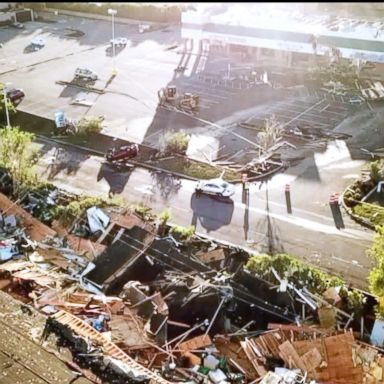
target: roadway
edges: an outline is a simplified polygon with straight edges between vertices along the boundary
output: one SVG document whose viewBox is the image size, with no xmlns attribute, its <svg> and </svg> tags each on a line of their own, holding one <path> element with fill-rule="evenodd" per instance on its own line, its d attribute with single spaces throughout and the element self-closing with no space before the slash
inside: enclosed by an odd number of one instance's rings
<svg viewBox="0 0 384 384">
<path fill-rule="evenodd" d="M 220 147 L 252 154 L 250 143 L 255 141 L 256 132 L 241 129 L 235 125 L 246 118 L 264 118 L 266 112 L 284 116 L 291 120 L 298 117 L 286 116 L 288 110 L 302 117 L 304 107 L 311 122 L 319 121 L 319 114 L 329 107 L 321 105 L 321 111 L 315 115 L 311 105 L 317 106 L 318 101 L 314 100 L 307 106 L 308 96 L 279 95 L 282 91 L 262 88 L 250 90 L 221 87 L 201 79 L 200 74 L 217 74 L 228 68 L 228 64 L 236 64 L 236 59 L 208 55 L 204 51 L 199 55 L 179 53 L 181 45 L 180 26 L 142 34 L 138 33 L 137 26 L 116 23 L 116 35 L 129 37 L 128 46 L 112 58 L 109 44 L 111 24 L 107 22 L 59 15 L 51 17 L 54 23 L 35 22 L 26 24 L 25 30 L 2 29 L 2 55 L 0 59 L 0 80 L 24 88 L 26 96 L 19 106 L 19 110 L 49 118 L 59 109 L 65 111 L 68 117 L 79 119 L 83 116 L 105 116 L 104 132 L 113 136 L 159 145 L 166 130 L 183 129 L 192 136 L 189 151 L 201 158 L 203 153 L 217 155 Z M 373 232 L 362 228 L 345 216 L 345 230 L 338 230 L 334 227 L 328 203 L 330 193 L 343 191 L 352 181 L 359 177 L 363 162 L 351 159 L 350 141 L 354 141 L 356 147 L 373 148 L 381 145 L 380 140 L 372 131 L 381 125 L 383 110 L 370 117 L 363 111 L 344 120 L 334 131 L 352 133 L 353 138 L 347 141 L 330 142 L 317 149 L 306 148 L 294 150 L 294 155 L 306 157 L 299 164 L 276 176 L 266 184 L 251 185 L 249 206 L 243 203 L 241 190 L 238 189 L 231 205 L 208 198 L 196 199 L 193 194 L 193 182 L 183 181 L 181 189 L 172 188 L 172 181 L 138 168 L 131 173 L 114 171 L 97 157 L 90 157 L 72 150 L 69 156 L 69 164 L 63 164 L 55 170 L 53 181 L 62 187 L 82 193 L 107 195 L 109 192 L 122 195 L 129 203 L 145 203 L 158 212 L 171 207 L 174 222 L 180 225 L 196 224 L 197 231 L 219 239 L 247 247 L 256 252 L 288 252 L 330 271 L 343 273 L 346 279 L 358 286 L 365 287 L 367 274 L 372 261 L 364 253 L 370 245 Z M 171 113 L 157 108 L 157 89 L 175 82 L 184 91 L 201 92 L 203 109 L 196 119 L 178 113 Z M 57 80 L 70 81 L 77 66 L 88 66 L 101 76 L 94 86 L 106 90 L 102 95 L 56 84 Z M 40 51 L 29 52 L 25 49 L 35 36 L 44 36 L 48 43 Z M 286 183 L 291 183 L 293 214 L 287 215 L 284 202 L 284 189 Z M 68 38 L 68 28 L 80 29 L 86 34 L 78 39 Z M 190 67 L 183 76 L 175 78 L 174 68 L 181 63 Z M 91 107 L 73 104 L 73 99 L 82 96 L 93 103 Z M 48 154 L 39 169 L 47 178 Z M 112 67 L 118 68 L 118 75 L 111 81 Z M 331 122 L 334 110 L 329 109 Z"/>
<path fill-rule="evenodd" d="M 266 183 L 251 184 L 249 204 L 244 203 L 241 185 L 237 186 L 232 202 L 219 201 L 208 196 L 196 197 L 194 193 L 194 181 L 182 180 L 180 187 L 172 176 L 136 168 L 132 171 L 118 171 L 99 158 L 68 148 L 57 166 L 50 165 L 54 149 L 48 142 L 42 146 L 44 154 L 38 169 L 41 176 L 55 183 L 59 187 L 75 193 L 106 196 L 110 193 L 121 196 L 130 204 L 144 204 L 151 207 L 157 214 L 170 207 L 172 214 L 171 222 L 184 226 L 195 225 L 197 232 L 216 239 L 244 247 L 254 253 L 277 252 L 286 252 L 332 273 L 338 273 L 355 286 L 367 289 L 366 278 L 372 263 L 365 253 L 371 244 L 373 232 L 358 225 L 344 214 L 345 229 L 338 230 L 334 224 L 328 202 L 330 193 L 343 190 L 360 171 L 361 162 L 350 160 L 348 149 L 339 141 L 325 152 L 312 159 L 307 159 L 283 173 L 275 176 Z M 291 188 L 292 214 L 287 213 L 285 202 L 284 188 L 288 182 Z M 316 178 L 310 178 L 314 171 L 316 171 Z M 347 168 L 349 173 L 345 174 Z"/>
</svg>

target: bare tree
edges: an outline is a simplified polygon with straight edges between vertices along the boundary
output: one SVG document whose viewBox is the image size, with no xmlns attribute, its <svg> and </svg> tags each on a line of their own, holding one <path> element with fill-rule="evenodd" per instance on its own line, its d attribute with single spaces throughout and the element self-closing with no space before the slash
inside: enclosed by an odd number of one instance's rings
<svg viewBox="0 0 384 384">
<path fill-rule="evenodd" d="M 258 134 L 258 143 L 260 146 L 263 154 L 265 153 L 278 142 L 284 129 L 283 124 L 276 120 L 273 114 L 271 117 L 265 120 L 264 130 Z"/>
</svg>

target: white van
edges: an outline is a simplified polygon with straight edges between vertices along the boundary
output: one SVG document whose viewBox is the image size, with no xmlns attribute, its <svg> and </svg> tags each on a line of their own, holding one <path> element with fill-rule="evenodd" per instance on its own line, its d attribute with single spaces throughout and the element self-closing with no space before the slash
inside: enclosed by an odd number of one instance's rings
<svg viewBox="0 0 384 384">
<path fill-rule="evenodd" d="M 98 75 L 93 71 L 89 69 L 85 68 L 80 68 L 80 67 L 75 70 L 75 78 L 81 78 L 90 80 L 94 81 L 98 79 Z"/>
</svg>

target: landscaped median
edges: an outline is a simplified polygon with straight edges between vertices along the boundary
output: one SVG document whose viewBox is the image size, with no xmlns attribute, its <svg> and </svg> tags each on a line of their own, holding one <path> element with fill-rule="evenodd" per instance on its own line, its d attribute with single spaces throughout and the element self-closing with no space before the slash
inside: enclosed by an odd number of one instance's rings
<svg viewBox="0 0 384 384">
<path fill-rule="evenodd" d="M 383 191 L 380 193 L 377 192 L 379 182 L 384 180 L 384 161 L 376 161 L 369 164 L 369 176 L 364 180 L 360 179 L 356 181 L 351 185 L 346 188 L 342 195 L 341 201 L 346 211 L 354 220 L 367 227 L 374 230 L 377 225 L 384 225 L 384 207 L 382 203 L 384 200 L 382 197 Z"/>
<path fill-rule="evenodd" d="M 216 178 L 223 174 L 224 179 L 233 183 L 241 183 L 241 172 L 227 167 L 212 164 L 188 158 L 187 156 L 178 154 L 161 154 L 158 149 L 145 145 L 139 143 L 139 156 L 129 161 L 133 164 L 145 168 L 172 173 L 179 177 L 195 180 L 202 179 Z M 33 133 L 39 137 L 45 137 L 56 142 L 61 145 L 64 144 L 73 145 L 80 149 L 87 151 L 99 156 L 104 156 L 109 148 L 132 144 L 131 142 L 93 131 L 82 134 L 63 136 L 54 136 L 55 126 L 52 120 L 44 118 L 23 112 L 19 111 L 12 118 L 15 125 L 20 126 L 22 130 Z M 267 168 L 264 173 L 256 172 L 248 172 L 248 181 L 262 180 L 284 169 L 284 166 L 276 166 L 272 168 Z"/>
</svg>

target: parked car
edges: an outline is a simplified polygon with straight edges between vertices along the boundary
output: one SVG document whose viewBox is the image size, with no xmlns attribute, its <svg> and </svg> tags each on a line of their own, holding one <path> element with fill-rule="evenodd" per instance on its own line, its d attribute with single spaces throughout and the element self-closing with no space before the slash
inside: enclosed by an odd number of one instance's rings
<svg viewBox="0 0 384 384">
<path fill-rule="evenodd" d="M 119 38 L 111 39 L 110 42 L 112 45 L 121 46 L 126 46 L 128 42 L 127 38 L 121 37 L 117 37 Z"/>
<path fill-rule="evenodd" d="M 32 45 L 39 47 L 44 47 L 46 43 L 46 40 L 44 38 L 40 37 L 35 37 L 31 42 Z"/>
<path fill-rule="evenodd" d="M 207 194 L 216 196 L 230 198 L 235 192 L 235 186 L 223 180 L 223 179 L 218 178 L 216 179 L 204 180 L 200 180 L 195 187 L 195 191 L 197 195 L 203 194 Z"/>
<path fill-rule="evenodd" d="M 9 25 L 12 27 L 18 29 L 23 29 L 24 27 L 25 26 L 21 23 L 19 22 L 15 22 Z"/>
<path fill-rule="evenodd" d="M 98 79 L 98 77 L 97 73 L 92 70 L 82 67 L 78 67 L 75 71 L 75 78 L 81 78 L 94 81 Z"/>
<path fill-rule="evenodd" d="M 108 150 L 106 155 L 106 159 L 111 162 L 128 160 L 129 159 L 136 157 L 139 151 L 139 148 L 137 144 L 133 144 L 129 145 L 126 145 L 119 148 L 113 148 Z"/>
<path fill-rule="evenodd" d="M 15 88 L 8 90 L 7 89 L 6 94 L 7 98 L 12 102 L 15 102 L 20 100 L 24 98 L 25 96 L 25 95 L 22 89 L 18 89 Z"/>
</svg>

